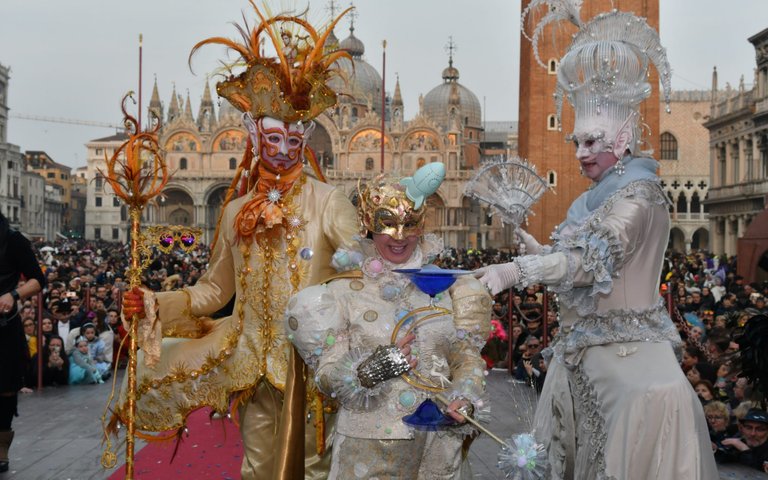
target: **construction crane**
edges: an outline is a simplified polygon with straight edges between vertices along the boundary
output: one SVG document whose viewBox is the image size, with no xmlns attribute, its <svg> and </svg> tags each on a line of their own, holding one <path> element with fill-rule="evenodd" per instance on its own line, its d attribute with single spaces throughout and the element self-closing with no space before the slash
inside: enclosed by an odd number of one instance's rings
<svg viewBox="0 0 768 480">
<path fill-rule="evenodd" d="M 9 116 L 13 118 L 25 120 L 40 121 L 54 123 L 59 123 L 107 128 L 120 129 L 126 128 L 124 127 L 126 126 L 117 124 L 84 120 L 42 116 L 17 113 L 13 113 Z"/>
</svg>

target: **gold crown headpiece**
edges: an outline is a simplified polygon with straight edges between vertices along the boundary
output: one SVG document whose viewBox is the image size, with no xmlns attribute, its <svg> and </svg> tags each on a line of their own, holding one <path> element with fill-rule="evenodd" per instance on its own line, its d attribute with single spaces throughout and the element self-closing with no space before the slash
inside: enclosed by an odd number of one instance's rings
<svg viewBox="0 0 768 480">
<path fill-rule="evenodd" d="M 211 37 L 198 42 L 190 52 L 190 59 L 200 47 L 210 44 L 224 45 L 238 53 L 240 57 L 236 63 L 226 66 L 231 70 L 235 66 L 245 64 L 246 69 L 238 75 L 231 74 L 216 85 L 217 93 L 228 100 L 238 110 L 249 113 L 255 118 L 267 116 L 290 122 L 311 120 L 336 103 L 336 94 L 328 85 L 328 80 L 339 72 L 331 66 L 340 58 L 351 58 L 347 52 L 342 50 L 325 52 L 325 42 L 337 23 L 352 7 L 345 10 L 319 33 L 309 22 L 297 16 L 282 14 L 266 18 L 252 0 L 248 0 L 261 21 L 253 30 L 245 23 L 243 27 L 235 25 L 242 36 L 242 43 L 222 37 Z M 264 36 L 272 43 L 277 56 L 266 56 L 261 49 Z M 290 33 L 293 28 L 307 34 Z"/>
</svg>

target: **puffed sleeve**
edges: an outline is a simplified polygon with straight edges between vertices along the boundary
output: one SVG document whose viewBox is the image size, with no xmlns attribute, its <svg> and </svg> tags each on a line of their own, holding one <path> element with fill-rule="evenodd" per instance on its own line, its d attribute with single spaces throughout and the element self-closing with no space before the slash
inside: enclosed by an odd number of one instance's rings
<svg viewBox="0 0 768 480">
<path fill-rule="evenodd" d="M 346 306 L 347 300 L 334 295 L 332 287 L 326 284 L 307 287 L 292 297 L 284 317 L 285 329 L 291 342 L 295 345 L 303 359 L 315 371 L 315 383 L 323 393 L 337 400 L 348 410 L 365 411 L 377 408 L 380 402 L 391 389 L 387 381 L 368 389 L 361 385 L 357 375 L 357 367 L 373 352 L 357 348 L 350 348 L 349 323 Z"/>
<path fill-rule="evenodd" d="M 610 211 L 602 218 L 595 218 L 572 234 L 558 240 L 551 254 L 522 256 L 515 260 L 520 268 L 522 276 L 522 285 L 541 283 L 553 286 L 553 291 L 564 294 L 563 299 L 567 304 L 576 306 L 580 313 L 587 313 L 593 309 L 595 304 L 595 297 L 599 294 L 609 293 L 613 287 L 613 278 L 626 262 L 632 258 L 648 227 L 651 209 L 659 207 L 648 204 L 649 200 L 640 194 L 621 198 L 614 203 Z"/>
<path fill-rule="evenodd" d="M 472 276 L 464 276 L 459 278 L 449 291 L 452 301 L 456 337 L 451 343 L 448 359 L 451 372 L 452 389 L 447 394 L 450 400 L 458 398 L 464 398 L 472 402 L 476 407 L 480 405 L 480 400 L 485 390 L 485 371 L 486 365 L 480 354 L 490 332 L 491 325 L 490 321 L 492 305 L 492 299 L 480 282 Z"/>
<path fill-rule="evenodd" d="M 323 230 L 325 237 L 329 240 L 334 252 L 339 246 L 347 245 L 351 242 L 352 238 L 359 230 L 357 211 L 350 201 L 340 189 L 336 188 L 329 194 L 323 213 Z"/>
</svg>

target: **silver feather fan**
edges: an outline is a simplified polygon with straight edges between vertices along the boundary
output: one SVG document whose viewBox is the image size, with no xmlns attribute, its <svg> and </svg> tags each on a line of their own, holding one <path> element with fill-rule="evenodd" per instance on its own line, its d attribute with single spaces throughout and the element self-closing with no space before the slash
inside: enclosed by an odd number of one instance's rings
<svg viewBox="0 0 768 480">
<path fill-rule="evenodd" d="M 464 193 L 490 206 L 492 214 L 498 214 L 503 223 L 512 225 L 516 228 L 520 226 L 531 211 L 532 207 L 549 187 L 547 181 L 536 173 L 535 166 L 518 157 L 513 157 L 509 159 L 500 159 L 492 160 L 482 163 L 474 177 L 468 182 Z"/>
</svg>

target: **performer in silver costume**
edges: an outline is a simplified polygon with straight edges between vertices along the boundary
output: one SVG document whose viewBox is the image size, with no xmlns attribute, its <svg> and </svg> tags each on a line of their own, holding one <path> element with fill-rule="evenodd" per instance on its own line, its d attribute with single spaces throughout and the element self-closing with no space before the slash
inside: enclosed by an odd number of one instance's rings
<svg viewBox="0 0 768 480">
<path fill-rule="evenodd" d="M 570 18 L 581 28 L 558 67 L 558 104 L 566 96 L 576 112 L 573 140 L 583 173 L 595 183 L 570 206 L 565 221 L 556 228 L 551 246 L 541 246 L 531 235 L 521 233 L 529 254 L 506 264 L 485 267 L 476 274 L 493 293 L 509 288 L 544 283 L 559 295 L 562 319 L 535 419 L 536 437 L 547 446 L 552 479 L 718 479 L 700 402 L 677 364 L 674 350 L 682 343 L 658 292 L 661 269 L 670 229 L 667 201 L 656 174 L 658 163 L 641 152 L 639 104 L 649 96 L 652 88 L 647 79 L 649 61 L 656 64 L 668 99 L 670 69 L 656 32 L 642 19 L 619 11 L 601 14 L 587 23 L 578 22 L 578 12 L 561 5 L 544 19 Z"/>
</svg>

